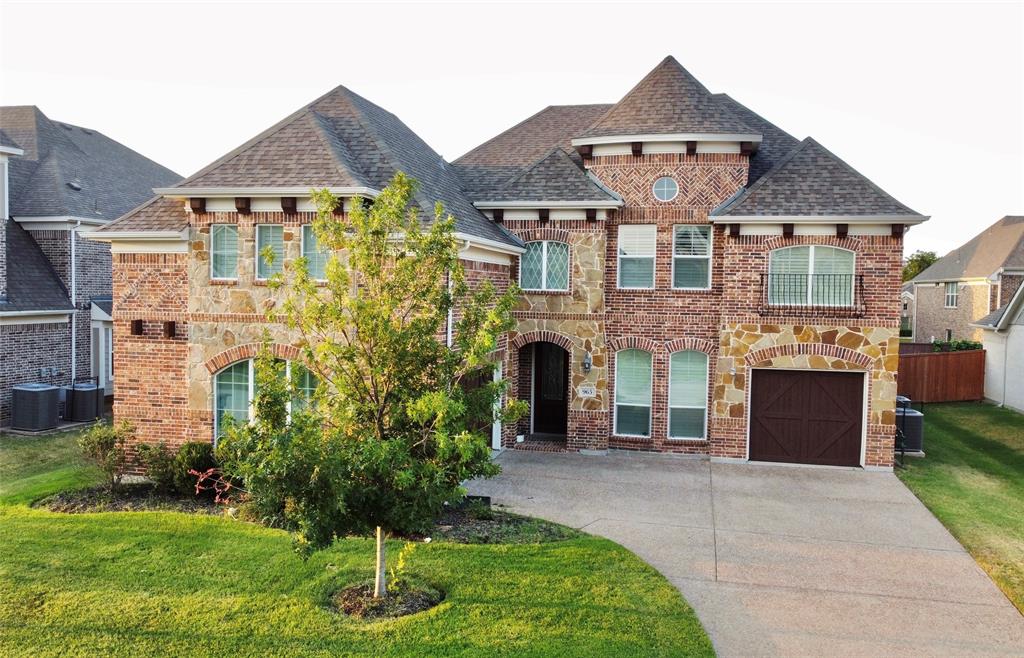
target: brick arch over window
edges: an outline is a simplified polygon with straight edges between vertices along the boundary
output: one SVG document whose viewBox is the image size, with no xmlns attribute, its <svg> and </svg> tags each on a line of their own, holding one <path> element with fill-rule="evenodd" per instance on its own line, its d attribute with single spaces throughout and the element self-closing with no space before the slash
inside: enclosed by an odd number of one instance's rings
<svg viewBox="0 0 1024 658">
<path fill-rule="evenodd" d="M 665 347 L 669 353 L 674 353 L 679 351 L 690 350 L 701 352 L 712 356 L 717 350 L 717 345 L 712 341 L 704 339 L 692 338 L 680 338 L 666 342 Z"/>
<path fill-rule="evenodd" d="M 510 341 L 510 348 L 516 350 L 525 346 L 531 343 L 542 342 L 548 342 L 557 345 L 570 352 L 573 350 L 573 342 L 566 336 L 555 332 L 544 330 L 539 330 L 519 334 Z"/>
<path fill-rule="evenodd" d="M 235 362 L 256 357 L 261 347 L 261 343 L 249 343 L 232 347 L 216 355 L 204 363 L 205 366 L 210 373 L 215 373 Z M 276 357 L 291 361 L 300 360 L 300 350 L 296 346 L 273 343 L 270 346 L 271 353 Z"/>
<path fill-rule="evenodd" d="M 748 353 L 744 358 L 747 365 L 753 367 L 771 365 L 775 358 L 786 356 L 818 356 L 828 359 L 838 359 L 846 363 L 854 369 L 872 369 L 874 359 L 864 354 L 841 346 L 818 343 L 797 343 L 765 348 Z"/>
<path fill-rule="evenodd" d="M 514 231 L 512 232 L 526 242 L 539 241 L 546 240 L 566 243 L 570 243 L 570 232 L 562 229 L 546 227 L 544 228 L 539 228 Z"/>
<path fill-rule="evenodd" d="M 626 336 L 610 340 L 607 344 L 610 351 L 615 352 L 621 351 L 627 349 L 637 349 L 653 353 L 661 352 L 659 344 L 652 340 L 647 338 L 635 336 Z"/>
<path fill-rule="evenodd" d="M 857 238 L 841 238 L 834 236 L 796 236 L 789 238 L 781 236 L 773 236 L 763 243 L 764 249 L 771 251 L 787 247 L 811 245 L 817 245 L 842 248 L 859 254 L 863 249 L 863 241 Z"/>
</svg>

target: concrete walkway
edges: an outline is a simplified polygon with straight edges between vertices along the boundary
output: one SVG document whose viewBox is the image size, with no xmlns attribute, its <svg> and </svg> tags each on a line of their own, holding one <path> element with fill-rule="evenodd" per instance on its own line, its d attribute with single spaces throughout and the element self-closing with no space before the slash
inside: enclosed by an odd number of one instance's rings
<svg viewBox="0 0 1024 658">
<path fill-rule="evenodd" d="M 656 568 L 678 587 L 696 611 L 721 656 L 785 655 L 918 656 L 1024 655 L 1024 619 L 959 544 L 893 474 L 852 470 L 719 463 L 667 456 L 614 453 L 606 457 L 507 451 L 497 457 L 504 471 L 495 479 L 470 484 L 471 493 L 487 495 L 514 511 L 563 523 L 617 541 Z"/>
</svg>

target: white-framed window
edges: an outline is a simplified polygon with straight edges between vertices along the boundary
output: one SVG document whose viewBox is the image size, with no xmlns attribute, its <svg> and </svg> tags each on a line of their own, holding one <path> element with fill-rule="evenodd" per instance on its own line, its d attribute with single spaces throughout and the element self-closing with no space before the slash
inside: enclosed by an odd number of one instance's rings
<svg viewBox="0 0 1024 658">
<path fill-rule="evenodd" d="M 706 439 L 706 429 L 708 380 L 708 356 L 702 352 L 688 350 L 672 353 L 670 357 L 668 406 L 669 406 L 668 429 L 668 437 L 678 439 Z"/>
<path fill-rule="evenodd" d="M 301 229 L 302 234 L 301 247 L 301 255 L 307 260 L 307 270 L 311 278 L 322 281 L 326 279 L 326 266 L 329 256 L 329 250 L 321 247 L 317 239 L 312 225 L 303 225 Z"/>
<path fill-rule="evenodd" d="M 237 225 L 231 224 L 212 224 L 211 229 L 211 278 L 232 280 L 237 278 L 238 250 L 238 244 Z"/>
<path fill-rule="evenodd" d="M 569 289 L 569 244 L 553 241 L 535 241 L 526 244 L 526 250 L 520 260 L 520 287 L 524 290 L 565 291 Z"/>
<path fill-rule="evenodd" d="M 768 286 L 768 302 L 773 305 L 808 306 L 852 306 L 854 297 L 855 273 L 855 252 L 841 248 L 819 245 L 801 245 L 777 249 L 770 252 Z"/>
<path fill-rule="evenodd" d="M 955 282 L 946 282 L 944 290 L 945 293 L 944 298 L 944 306 L 947 308 L 956 308 L 958 304 L 958 284 Z"/>
<path fill-rule="evenodd" d="M 618 289 L 653 289 L 655 282 L 655 261 L 657 230 L 657 225 L 619 225 L 618 230 L 618 250 L 617 255 Z"/>
<path fill-rule="evenodd" d="M 284 259 L 283 226 L 278 224 L 274 225 L 256 225 L 256 279 L 268 279 L 275 274 L 283 272 Z M 267 246 L 271 248 L 274 254 L 273 263 L 269 263 L 262 255 Z"/>
<path fill-rule="evenodd" d="M 711 265 L 712 231 L 710 225 L 676 225 L 673 234 L 673 289 L 709 289 L 711 285 Z"/>
<path fill-rule="evenodd" d="M 107 360 L 108 380 L 114 380 L 114 362 L 113 364 L 114 351 L 112 327 L 104 327 L 104 340 L 108 356 Z"/>
<path fill-rule="evenodd" d="M 626 349 L 616 353 L 615 374 L 615 394 L 614 431 L 616 435 L 649 437 L 651 433 L 652 365 L 652 353 L 637 349 Z"/>
<path fill-rule="evenodd" d="M 674 200 L 677 196 L 679 191 L 678 183 L 672 178 L 668 176 L 664 176 L 657 179 L 654 183 L 652 189 L 653 194 L 658 201 L 667 202 Z"/>
<path fill-rule="evenodd" d="M 214 439 L 220 436 L 224 418 L 229 415 L 238 422 L 248 422 L 253 416 L 252 405 L 255 394 L 255 363 L 252 358 L 232 364 L 214 375 Z M 318 385 L 318 379 L 303 364 L 285 361 L 285 376 L 290 379 L 294 377 L 297 395 L 288 403 L 288 412 L 304 407 L 312 396 Z"/>
</svg>

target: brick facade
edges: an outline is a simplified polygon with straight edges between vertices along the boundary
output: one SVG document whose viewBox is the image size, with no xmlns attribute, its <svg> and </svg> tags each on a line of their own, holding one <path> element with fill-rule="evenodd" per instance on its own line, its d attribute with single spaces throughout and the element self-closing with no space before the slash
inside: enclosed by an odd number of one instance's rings
<svg viewBox="0 0 1024 658">
<path fill-rule="evenodd" d="M 23 383 L 38 382 L 59 386 L 66 385 L 69 380 L 70 346 L 70 323 L 57 323 L 27 324 L 0 324 L 0 362 L 4 363 L 0 370 L 0 425 L 9 424 L 11 409 L 11 387 Z M 54 374 L 39 374 L 44 367 L 48 372 L 51 367 L 55 368 Z"/>
<path fill-rule="evenodd" d="M 971 323 L 983 317 L 993 310 L 992 299 L 998 293 L 991 290 L 997 287 L 985 282 L 958 282 L 958 295 L 956 307 L 950 308 L 945 307 L 945 283 L 923 283 L 915 286 L 915 300 L 917 317 L 914 335 L 915 342 L 930 342 L 934 340 L 945 340 L 949 330 L 954 340 L 981 340 L 983 330 L 970 326 Z"/>
</svg>

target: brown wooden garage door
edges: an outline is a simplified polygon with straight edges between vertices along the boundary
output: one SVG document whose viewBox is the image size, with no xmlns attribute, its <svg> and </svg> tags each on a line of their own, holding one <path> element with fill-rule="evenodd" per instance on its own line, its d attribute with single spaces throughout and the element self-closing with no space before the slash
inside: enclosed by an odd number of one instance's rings
<svg viewBox="0 0 1024 658">
<path fill-rule="evenodd" d="M 849 373 L 755 369 L 752 374 L 749 456 L 750 460 L 845 466 L 859 466 L 862 440 L 864 373 Z"/>
</svg>

